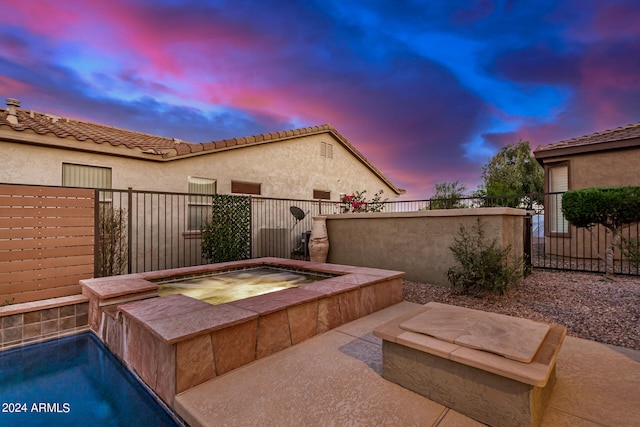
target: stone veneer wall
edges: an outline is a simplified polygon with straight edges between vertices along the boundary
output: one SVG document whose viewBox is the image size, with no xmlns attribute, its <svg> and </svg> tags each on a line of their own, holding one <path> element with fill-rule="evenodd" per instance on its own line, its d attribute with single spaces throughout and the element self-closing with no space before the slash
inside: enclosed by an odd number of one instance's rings
<svg viewBox="0 0 640 427">
<path fill-rule="evenodd" d="M 274 258 L 263 258 L 218 264 L 85 280 L 81 281 L 83 292 L 89 299 L 90 327 L 117 357 L 132 370 L 171 407 L 175 395 L 230 371 L 381 309 L 402 301 L 402 272 Z M 158 285 L 149 281 L 167 277 L 264 264 L 283 267 L 304 269 L 333 274 L 337 276 L 292 288 L 217 305 L 212 305 L 180 294 L 157 297 Z"/>
<path fill-rule="evenodd" d="M 449 285 L 446 275 L 447 270 L 457 264 L 449 248 L 463 225 L 469 232 L 480 217 L 487 243 L 495 237 L 501 247 L 512 246 L 514 256 L 522 256 L 524 251 L 524 222 L 525 210 L 509 208 L 474 208 L 411 212 L 381 213 L 341 214 L 327 216 L 327 230 L 329 237 L 329 246 L 328 262 L 333 263 L 404 271 L 406 280 L 442 285 Z"/>
<path fill-rule="evenodd" d="M 88 298 L 81 295 L 63 297 L 0 307 L 0 349 L 5 349 L 73 334 L 83 331 L 88 330 Z"/>
</svg>

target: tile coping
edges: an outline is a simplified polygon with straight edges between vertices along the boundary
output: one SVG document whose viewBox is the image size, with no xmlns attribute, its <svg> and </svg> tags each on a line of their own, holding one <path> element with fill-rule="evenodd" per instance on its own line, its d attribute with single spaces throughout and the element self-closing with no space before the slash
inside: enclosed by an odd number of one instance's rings
<svg viewBox="0 0 640 427">
<path fill-rule="evenodd" d="M 89 298 L 84 295 L 79 294 L 75 295 L 53 298 L 30 302 L 14 304 L 0 307 L 0 317 L 29 312 L 70 305 L 88 302 Z"/>
<path fill-rule="evenodd" d="M 159 286 L 152 282 L 168 277 L 202 273 L 216 271 L 232 270 L 241 267 L 266 265 L 267 266 L 308 270 L 314 272 L 333 274 L 345 277 L 358 274 L 370 276 L 367 282 L 387 280 L 403 276 L 404 272 L 372 268 L 323 263 L 319 263 L 270 257 L 254 259 L 171 269 L 99 278 L 81 280 L 80 283 L 83 287 L 83 293 L 93 293 L 102 300 L 127 295 L 157 290 Z"/>
</svg>

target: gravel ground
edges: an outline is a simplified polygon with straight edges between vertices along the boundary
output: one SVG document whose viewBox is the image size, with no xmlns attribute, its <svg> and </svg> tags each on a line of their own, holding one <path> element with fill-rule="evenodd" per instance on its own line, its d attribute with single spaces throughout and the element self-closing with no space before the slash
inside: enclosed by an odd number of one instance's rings
<svg viewBox="0 0 640 427">
<path fill-rule="evenodd" d="M 564 325 L 568 329 L 568 335 L 640 351 L 640 277 L 617 276 L 611 281 L 605 280 L 601 274 L 535 270 L 522 283 L 508 291 L 504 296 L 473 297 L 453 294 L 449 287 L 404 281 L 403 294 L 405 300 L 422 304 L 433 301 L 487 311 Z"/>
</svg>

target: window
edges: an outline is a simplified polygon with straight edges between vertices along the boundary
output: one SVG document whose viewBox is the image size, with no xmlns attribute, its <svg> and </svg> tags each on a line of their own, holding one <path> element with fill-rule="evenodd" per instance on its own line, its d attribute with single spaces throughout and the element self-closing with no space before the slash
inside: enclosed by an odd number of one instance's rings
<svg viewBox="0 0 640 427">
<path fill-rule="evenodd" d="M 62 163 L 62 186 L 67 187 L 97 188 L 100 189 L 111 189 L 112 181 L 112 173 L 111 168 L 103 167 L 79 165 L 78 164 Z"/>
<path fill-rule="evenodd" d="M 562 213 L 562 194 L 568 190 L 568 166 L 566 165 L 559 166 L 551 167 L 548 170 L 548 187 L 550 193 L 556 193 L 549 195 L 549 231 L 552 233 L 568 233 L 568 223 Z"/>
<path fill-rule="evenodd" d="M 313 199 L 319 199 L 330 200 L 331 196 L 330 191 L 316 190 L 314 188 L 313 193 Z"/>
<path fill-rule="evenodd" d="M 329 143 L 321 142 L 320 149 L 320 154 L 322 157 L 333 158 L 333 145 Z"/>
<path fill-rule="evenodd" d="M 62 163 L 62 187 L 69 187 L 93 188 L 98 189 L 112 189 L 112 172 L 111 168 L 106 167 L 90 166 L 67 163 Z M 112 198 L 112 193 L 100 191 L 100 202 L 109 202 Z"/>
<path fill-rule="evenodd" d="M 189 208 L 188 227 L 189 230 L 201 230 L 206 220 L 210 216 L 211 199 L 211 195 L 216 194 L 217 190 L 217 185 L 216 180 L 207 178 L 193 177 L 188 177 Z"/>
<path fill-rule="evenodd" d="M 261 184 L 259 183 L 244 182 L 238 181 L 231 181 L 231 193 L 242 194 L 261 195 Z"/>
</svg>

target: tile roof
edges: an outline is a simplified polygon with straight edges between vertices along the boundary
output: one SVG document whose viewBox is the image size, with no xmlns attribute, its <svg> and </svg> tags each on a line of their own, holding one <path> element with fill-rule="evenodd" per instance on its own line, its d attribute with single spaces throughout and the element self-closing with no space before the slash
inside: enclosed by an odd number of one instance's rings
<svg viewBox="0 0 640 427">
<path fill-rule="evenodd" d="M 9 127 L 16 135 L 15 140 L 26 140 L 28 135 L 54 136 L 53 142 L 48 138 L 46 142 L 29 138 L 31 143 L 56 146 L 56 142 L 66 142 L 64 148 L 92 151 L 92 146 L 68 145 L 69 139 L 81 142 L 95 143 L 109 151 L 108 146 L 120 148 L 126 147 L 130 152 L 119 150 L 113 154 L 153 160 L 166 161 L 249 146 L 280 141 L 308 135 L 328 133 L 338 140 L 357 158 L 369 168 L 398 194 L 403 194 L 405 190 L 398 188 L 359 152 L 352 144 L 330 125 L 326 124 L 284 131 L 199 143 L 192 143 L 173 138 L 169 138 L 93 123 L 51 115 L 23 109 L 15 108 L 17 123 L 10 118 L 10 109 L 0 109 L 0 132 Z M 104 152 L 104 149 L 96 151 Z"/>
<path fill-rule="evenodd" d="M 174 148 L 178 144 L 177 140 L 148 134 L 131 131 L 109 126 L 92 123 L 31 111 L 16 109 L 17 123 L 11 123 L 8 119 L 8 110 L 0 110 L 0 125 L 8 125 L 15 131 L 31 131 L 40 135 L 51 134 L 59 138 L 73 138 L 79 141 L 92 141 L 98 144 L 108 143 L 114 146 L 122 145 L 128 148 L 138 148 L 144 151 L 152 149 L 160 150 Z"/>
<path fill-rule="evenodd" d="M 610 148 L 616 148 L 640 145 L 640 122 L 624 126 L 587 135 L 566 140 L 538 147 L 533 153 L 538 157 L 546 157 L 556 155 L 550 152 L 556 150 L 575 153 L 600 150 Z"/>
</svg>

